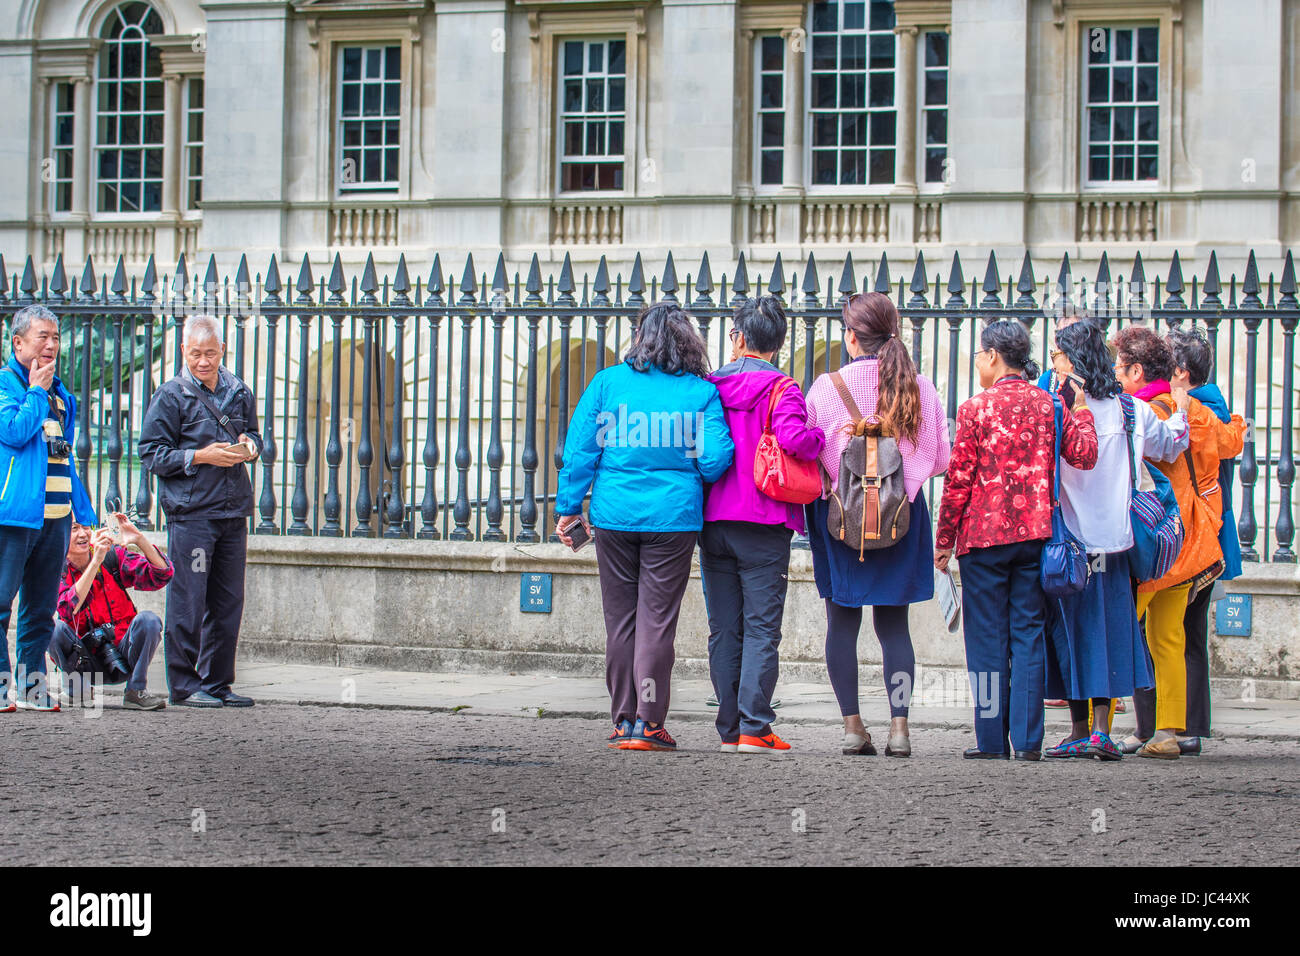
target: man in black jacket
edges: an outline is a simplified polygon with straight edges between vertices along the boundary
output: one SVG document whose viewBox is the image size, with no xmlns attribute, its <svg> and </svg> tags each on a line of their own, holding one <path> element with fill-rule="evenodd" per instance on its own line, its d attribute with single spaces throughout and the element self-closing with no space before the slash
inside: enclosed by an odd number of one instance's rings
<svg viewBox="0 0 1300 956">
<path fill-rule="evenodd" d="M 145 413 L 139 444 L 141 463 L 158 478 L 160 503 L 167 518 L 169 553 L 176 568 L 167 599 L 164 641 L 168 685 L 172 704 L 201 707 L 252 706 L 253 700 L 232 692 L 236 646 L 243 608 L 248 518 L 255 508 L 248 465 L 263 449 L 252 390 L 222 365 L 225 350 L 219 324 L 211 317 L 197 316 L 186 320 L 183 337 L 184 370 L 158 389 Z"/>
</svg>

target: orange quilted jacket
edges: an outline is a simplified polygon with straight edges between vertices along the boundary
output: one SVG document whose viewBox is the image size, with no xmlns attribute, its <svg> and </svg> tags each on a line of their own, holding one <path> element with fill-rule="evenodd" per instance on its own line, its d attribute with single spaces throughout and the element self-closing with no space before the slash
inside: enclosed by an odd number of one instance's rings
<svg viewBox="0 0 1300 956">
<path fill-rule="evenodd" d="M 1187 581 L 1222 558 L 1218 535 L 1222 522 L 1222 491 L 1218 482 L 1219 460 L 1234 458 L 1242 452 L 1245 424 L 1241 416 L 1233 414 L 1229 423 L 1223 423 L 1203 404 L 1192 398 L 1187 413 L 1190 429 L 1189 452 L 1195 469 L 1196 487 L 1194 491 L 1186 455 L 1181 455 L 1174 463 L 1152 462 L 1171 482 L 1179 507 L 1185 529 L 1184 543 L 1175 562 L 1164 577 L 1138 586 L 1140 592 L 1158 591 Z M 1172 395 L 1166 393 L 1152 398 L 1149 403 L 1156 415 L 1163 420 L 1171 415 L 1175 407 Z"/>
</svg>

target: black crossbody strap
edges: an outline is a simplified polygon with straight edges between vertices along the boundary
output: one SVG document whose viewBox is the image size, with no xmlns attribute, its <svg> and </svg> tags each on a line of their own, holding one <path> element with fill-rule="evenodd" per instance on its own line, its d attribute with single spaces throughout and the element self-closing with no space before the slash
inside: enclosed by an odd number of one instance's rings
<svg viewBox="0 0 1300 956">
<path fill-rule="evenodd" d="M 1189 441 L 1189 447 L 1183 451 L 1183 456 L 1188 468 L 1190 476 L 1194 494 L 1200 496 L 1200 492 Z M 1176 409 L 1161 399 L 1158 404 L 1172 415 Z"/>
<path fill-rule="evenodd" d="M 188 395 L 195 397 L 212 413 L 218 423 L 231 437 L 233 442 L 237 444 L 241 441 L 238 433 L 231 427 L 229 416 L 224 414 L 212 400 L 200 390 L 196 392 L 182 382 L 182 387 Z"/>
</svg>

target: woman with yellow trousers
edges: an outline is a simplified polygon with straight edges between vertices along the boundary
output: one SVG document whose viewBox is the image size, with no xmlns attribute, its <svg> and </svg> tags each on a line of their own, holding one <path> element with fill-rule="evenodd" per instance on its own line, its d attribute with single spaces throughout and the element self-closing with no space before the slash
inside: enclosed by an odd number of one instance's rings
<svg viewBox="0 0 1300 956">
<path fill-rule="evenodd" d="M 1243 447 L 1244 421 L 1235 414 L 1227 424 L 1196 399 L 1186 400 L 1190 437 L 1189 449 L 1175 463 L 1151 462 L 1170 482 L 1179 507 L 1184 530 L 1184 543 L 1172 567 L 1163 578 L 1139 584 L 1136 607 L 1139 618 L 1146 613 L 1146 637 L 1153 664 L 1156 689 L 1156 732 L 1137 752 L 1138 756 L 1171 759 L 1180 757 L 1177 735 L 1186 728 L 1186 681 L 1184 616 L 1189 600 L 1223 571 L 1223 555 L 1218 539 L 1222 508 L 1221 492 L 1218 482 L 1219 460 L 1237 456 Z M 1160 419 L 1167 419 L 1175 409 L 1169 378 L 1175 368 L 1169 344 L 1151 328 L 1130 325 L 1116 336 L 1115 375 L 1128 393 L 1147 402 Z"/>
</svg>

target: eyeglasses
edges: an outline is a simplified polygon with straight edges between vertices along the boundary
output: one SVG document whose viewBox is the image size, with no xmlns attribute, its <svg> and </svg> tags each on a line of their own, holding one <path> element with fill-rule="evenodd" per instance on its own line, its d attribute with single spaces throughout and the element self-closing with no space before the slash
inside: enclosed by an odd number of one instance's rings
<svg viewBox="0 0 1300 956">
<path fill-rule="evenodd" d="M 733 343 L 738 335 L 742 334 L 741 329 L 733 328 L 728 331 L 728 337 Z"/>
<path fill-rule="evenodd" d="M 1049 351 L 1050 360 L 1054 362 L 1058 357 L 1065 354 L 1062 349 L 1056 348 Z"/>
</svg>

